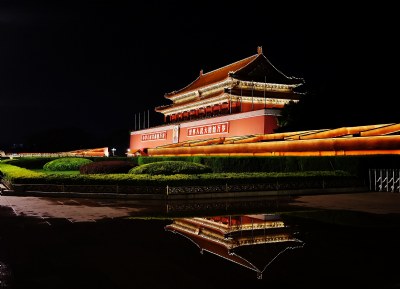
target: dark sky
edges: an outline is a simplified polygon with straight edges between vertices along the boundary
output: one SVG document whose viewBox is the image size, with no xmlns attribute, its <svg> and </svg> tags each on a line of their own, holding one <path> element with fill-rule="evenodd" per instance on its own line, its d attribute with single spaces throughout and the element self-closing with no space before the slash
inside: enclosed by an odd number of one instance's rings
<svg viewBox="0 0 400 289">
<path fill-rule="evenodd" d="M 33 136 L 48 134 L 55 130 L 79 128 L 97 137 L 111 140 L 113 134 L 123 133 L 128 144 L 129 131 L 135 128 L 135 115 L 150 110 L 150 123 L 155 125 L 161 116 L 154 113 L 154 107 L 168 103 L 163 94 L 184 87 L 195 79 L 201 69 L 207 72 L 254 54 L 258 46 L 262 46 L 264 54 L 277 68 L 289 76 L 304 77 L 308 90 L 317 92 L 321 103 L 339 116 L 346 105 L 355 108 L 355 118 L 358 114 L 371 115 L 371 124 L 382 120 L 373 118 L 373 110 L 383 114 L 389 106 L 391 112 L 398 97 L 398 18 L 393 7 L 363 6 L 348 7 L 337 2 L 325 2 L 320 5 L 308 6 L 281 1 L 279 5 L 268 1 L 148 1 L 92 1 L 88 0 L 70 1 L 14 1 L 0 1 L 0 146 L 23 143 Z"/>
</svg>

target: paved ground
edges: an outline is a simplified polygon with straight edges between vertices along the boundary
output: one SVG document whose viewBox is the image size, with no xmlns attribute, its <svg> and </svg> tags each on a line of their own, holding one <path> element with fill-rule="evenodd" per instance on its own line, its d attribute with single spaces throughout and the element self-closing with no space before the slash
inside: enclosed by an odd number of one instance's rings
<svg viewBox="0 0 400 289">
<path fill-rule="evenodd" d="M 294 203 L 294 204 L 298 206 L 311 207 L 315 208 L 328 209 L 347 210 L 364 212 L 378 214 L 400 214 L 400 193 L 386 192 L 368 192 L 366 193 L 354 193 L 344 194 L 322 195 L 299 196 Z"/>
<path fill-rule="evenodd" d="M 153 209 L 159 212 L 165 204 L 161 204 L 157 209 L 154 203 L 149 204 L 142 201 L 103 199 L 90 199 L 80 198 L 70 199 L 64 198 L 34 197 L 0 196 L 0 207 L 12 209 L 14 215 L 19 216 L 29 216 L 38 217 L 43 219 L 56 218 L 68 219 L 71 222 L 94 221 L 101 219 L 123 217 L 140 214 Z M 300 207 L 357 211 L 378 214 L 400 214 L 400 193 L 384 192 L 370 192 L 366 193 L 345 193 L 330 195 L 311 195 L 297 197 L 289 204 Z"/>
<path fill-rule="evenodd" d="M 11 208 L 15 216 L 27 216 L 38 217 L 44 219 L 55 218 L 60 219 L 66 219 L 72 222 L 95 221 L 101 219 L 110 218 L 125 217 L 139 213 L 145 210 L 149 210 L 148 206 L 145 207 L 146 204 L 140 204 L 136 201 L 121 201 L 112 200 L 76 198 L 76 199 L 41 197 L 0 196 L 0 208 Z"/>
</svg>

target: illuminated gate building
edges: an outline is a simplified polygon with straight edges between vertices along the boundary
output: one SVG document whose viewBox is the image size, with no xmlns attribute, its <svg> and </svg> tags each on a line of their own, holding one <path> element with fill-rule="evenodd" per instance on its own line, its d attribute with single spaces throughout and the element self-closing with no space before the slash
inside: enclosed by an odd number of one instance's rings
<svg viewBox="0 0 400 289">
<path fill-rule="evenodd" d="M 130 154 L 146 154 L 147 149 L 192 140 L 205 140 L 213 138 L 272 133 L 278 126 L 277 118 L 284 105 L 290 101 L 298 102 L 301 93 L 295 89 L 304 84 L 303 78 L 289 77 L 274 67 L 262 52 L 262 48 L 258 46 L 256 54 L 207 73 L 200 72 L 199 76 L 184 88 L 165 94 L 165 98 L 172 102 L 167 105 L 156 107 L 155 111 L 164 114 L 164 124 L 159 126 L 130 132 Z"/>
</svg>

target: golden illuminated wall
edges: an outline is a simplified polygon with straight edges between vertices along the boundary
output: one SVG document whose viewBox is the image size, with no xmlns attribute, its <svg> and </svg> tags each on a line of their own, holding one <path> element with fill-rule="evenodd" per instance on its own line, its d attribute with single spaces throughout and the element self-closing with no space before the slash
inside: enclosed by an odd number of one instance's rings
<svg viewBox="0 0 400 289">
<path fill-rule="evenodd" d="M 391 131 L 397 133 L 399 126 L 398 124 L 383 125 L 347 128 L 339 130 L 335 129 L 330 133 L 326 130 L 313 131 L 296 133 L 256 135 L 251 135 L 247 137 L 237 138 L 225 138 L 224 140 L 212 145 L 207 144 L 194 146 L 187 145 L 183 142 L 180 146 L 176 146 L 172 148 L 166 147 L 153 148 L 148 150 L 149 156 L 188 156 L 201 155 L 209 156 L 213 155 L 270 156 L 321 156 L 354 155 L 391 154 L 400 154 L 400 135 L 390 134 Z M 363 128 L 366 131 L 381 129 L 386 135 L 359 136 L 364 132 Z M 329 137 L 332 135 L 342 135 L 337 137 Z M 324 133 L 326 137 L 321 137 Z"/>
</svg>

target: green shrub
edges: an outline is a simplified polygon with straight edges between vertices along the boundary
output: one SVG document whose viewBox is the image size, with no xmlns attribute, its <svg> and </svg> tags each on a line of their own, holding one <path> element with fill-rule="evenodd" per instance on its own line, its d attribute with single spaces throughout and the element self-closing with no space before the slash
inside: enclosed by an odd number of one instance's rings
<svg viewBox="0 0 400 289">
<path fill-rule="evenodd" d="M 9 159 L 2 161 L 5 163 L 23 168 L 30 169 L 42 169 L 45 164 L 57 158 L 53 157 L 21 157 L 19 158 Z"/>
<path fill-rule="evenodd" d="M 204 165 L 196 163 L 181 161 L 158 161 L 160 162 L 155 162 L 138 166 L 130 170 L 129 173 L 134 174 L 140 174 L 161 175 L 187 174 L 194 174 L 211 173 L 212 171 L 210 168 Z"/>
<path fill-rule="evenodd" d="M 334 169 L 332 163 L 334 159 L 330 157 L 310 157 L 288 156 L 281 157 L 271 156 L 186 156 L 151 157 L 145 156 L 147 157 L 139 157 L 138 160 L 139 165 L 162 161 L 183 161 L 203 164 L 212 169 L 213 173 L 234 172 L 289 172 L 306 171 L 327 170 L 329 171 Z"/>
<path fill-rule="evenodd" d="M 195 186 L 214 185 L 221 186 L 241 184 L 270 184 L 273 190 L 277 189 L 276 186 L 280 186 L 295 185 L 291 188 L 322 187 L 323 183 L 325 187 L 346 187 L 355 185 L 357 186 L 362 185 L 358 179 L 346 172 L 340 171 L 299 172 L 283 173 L 267 173 L 263 172 L 255 173 L 248 172 L 244 173 L 216 173 L 194 174 L 159 175 L 139 174 L 107 174 L 71 175 L 67 174 L 34 172 L 29 170 L 0 162 L 0 171 L 3 175 L 4 180 L 12 184 L 41 184 L 64 185 L 107 185 L 155 187 L 176 186 Z M 45 186 L 41 190 L 46 191 L 49 189 Z M 151 190 L 143 190 L 147 192 L 154 192 Z"/>
<path fill-rule="evenodd" d="M 45 176 L 45 174 L 38 172 L 31 171 L 31 170 L 12 165 L 2 162 L 0 164 L 0 171 L 3 178 L 7 181 L 13 183 L 36 183 L 41 182 L 41 181 Z"/>
<path fill-rule="evenodd" d="M 81 166 L 79 170 L 81 175 L 82 174 L 115 174 L 128 173 L 130 169 L 131 169 L 137 166 L 133 163 L 128 161 L 116 160 L 112 160 L 110 161 L 103 161 L 88 163 Z"/>
<path fill-rule="evenodd" d="M 136 159 L 138 159 L 138 165 L 141 165 L 155 162 L 168 161 L 175 161 L 194 162 L 198 162 L 200 161 L 194 161 L 195 157 L 198 160 L 198 157 L 186 156 L 162 156 L 158 157 L 158 156 L 153 157 L 145 156 L 140 156 Z"/>
<path fill-rule="evenodd" d="M 81 166 L 90 163 L 94 162 L 93 161 L 85 158 L 75 157 L 66 157 L 64 158 L 59 158 L 51 161 L 45 164 L 43 167 L 44 170 L 53 171 L 68 171 L 79 170 Z"/>
<path fill-rule="evenodd" d="M 111 156 L 107 157 L 84 157 L 91 160 L 94 162 L 100 162 L 107 161 L 105 162 L 112 161 L 126 161 L 135 165 L 138 165 L 138 157 L 130 157 L 114 156 Z"/>
</svg>

